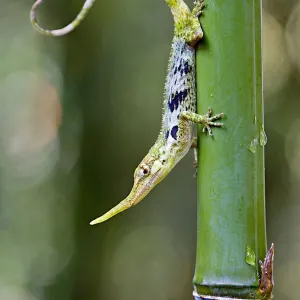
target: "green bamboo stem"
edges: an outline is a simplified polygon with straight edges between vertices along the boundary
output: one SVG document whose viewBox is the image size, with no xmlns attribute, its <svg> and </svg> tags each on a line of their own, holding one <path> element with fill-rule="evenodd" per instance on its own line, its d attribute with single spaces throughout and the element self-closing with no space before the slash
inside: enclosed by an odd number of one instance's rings
<svg viewBox="0 0 300 300">
<path fill-rule="evenodd" d="M 260 269 L 259 260 L 263 261 L 266 253 L 265 212 L 264 147 L 266 140 L 263 123 L 261 40 L 261 0 L 208 0 L 201 21 L 204 31 L 204 38 L 197 51 L 197 105 L 198 113 L 204 113 L 210 105 L 215 113 L 224 112 L 227 117 L 224 121 L 226 129 L 213 129 L 214 138 L 206 137 L 199 131 L 200 142 L 198 164 L 198 220 L 196 264 L 194 277 L 195 299 L 226 299 L 230 298 L 249 299 L 270 299 L 270 294 L 262 294 L 259 290 Z M 246 252 L 247 247 L 249 254 L 246 259 Z"/>
</svg>

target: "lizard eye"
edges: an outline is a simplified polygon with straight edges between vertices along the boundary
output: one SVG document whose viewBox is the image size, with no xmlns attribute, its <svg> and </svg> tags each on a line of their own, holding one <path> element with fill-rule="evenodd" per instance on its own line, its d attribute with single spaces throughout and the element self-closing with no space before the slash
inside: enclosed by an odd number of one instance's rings
<svg viewBox="0 0 300 300">
<path fill-rule="evenodd" d="M 140 176 L 144 177 L 148 175 L 149 175 L 150 171 L 149 166 L 145 165 L 142 165 L 140 169 Z"/>
</svg>

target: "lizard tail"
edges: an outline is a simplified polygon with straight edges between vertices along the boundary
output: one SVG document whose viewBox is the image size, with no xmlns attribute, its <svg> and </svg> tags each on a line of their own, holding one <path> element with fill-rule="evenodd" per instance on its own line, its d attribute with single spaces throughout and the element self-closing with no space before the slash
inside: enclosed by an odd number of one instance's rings
<svg viewBox="0 0 300 300">
<path fill-rule="evenodd" d="M 93 5 L 96 0 L 86 0 L 81 10 L 74 20 L 66 26 L 60 29 L 54 30 L 50 30 L 42 28 L 38 23 L 36 17 L 36 11 L 38 8 L 43 2 L 43 0 L 37 0 L 33 5 L 30 12 L 30 19 L 33 26 L 37 31 L 44 35 L 49 36 L 62 36 L 67 34 L 75 29 L 85 18 L 88 12 Z"/>
</svg>

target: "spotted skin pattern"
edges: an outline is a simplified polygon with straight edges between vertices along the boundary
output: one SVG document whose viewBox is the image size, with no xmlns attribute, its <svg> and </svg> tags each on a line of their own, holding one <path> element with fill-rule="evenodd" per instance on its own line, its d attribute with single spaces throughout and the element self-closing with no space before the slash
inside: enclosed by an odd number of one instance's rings
<svg viewBox="0 0 300 300">
<path fill-rule="evenodd" d="M 30 19 L 33 26 L 38 32 L 44 35 L 49 36 L 57 37 L 59 36 L 63 36 L 74 30 L 85 18 L 88 12 L 91 8 L 96 0 L 86 0 L 81 10 L 78 14 L 73 21 L 66 26 L 60 29 L 52 30 L 45 29 L 41 27 L 37 21 L 36 15 L 36 11 L 41 4 L 42 6 L 43 0 L 37 0 L 33 5 L 30 12 Z"/>
<path fill-rule="evenodd" d="M 133 187 L 129 195 L 116 206 L 102 216 L 94 220 L 90 224 L 92 225 L 103 222 L 115 215 L 137 204 L 159 183 L 163 180 L 180 160 L 184 157 L 191 147 L 195 145 L 193 135 L 195 123 L 202 124 L 211 136 L 211 130 L 210 126 L 223 126 L 223 124 L 214 122 L 222 117 L 225 114 L 218 114 L 213 117 L 210 108 L 206 115 L 196 115 L 195 63 L 195 47 L 198 41 L 202 38 L 203 34 L 199 20 L 199 16 L 202 12 L 203 2 L 197 0 L 194 8 L 191 12 L 183 0 L 165 0 L 169 6 L 173 15 L 175 28 L 168 68 L 168 72 L 165 85 L 162 125 L 160 133 L 155 143 L 142 161 L 135 170 Z"/>
<path fill-rule="evenodd" d="M 178 138 L 180 134 L 187 134 L 189 135 L 188 139 L 191 140 L 193 132 L 193 128 L 194 124 L 190 122 L 190 128 L 189 132 L 180 132 L 179 130 L 181 119 L 181 114 L 183 111 L 196 112 L 195 72 L 195 49 L 187 44 L 183 38 L 174 37 L 172 45 L 170 61 L 169 62 L 168 73 L 165 88 L 164 110 L 163 119 L 162 131 L 169 132 L 168 137 L 165 141 L 165 146 L 169 151 L 172 147 L 176 147 L 182 141 Z"/>
</svg>

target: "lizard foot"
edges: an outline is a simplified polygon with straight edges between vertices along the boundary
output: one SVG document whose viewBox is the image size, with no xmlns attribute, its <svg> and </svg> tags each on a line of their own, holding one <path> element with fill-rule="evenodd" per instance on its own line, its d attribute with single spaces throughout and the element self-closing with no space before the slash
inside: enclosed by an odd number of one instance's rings
<svg viewBox="0 0 300 300">
<path fill-rule="evenodd" d="M 202 13 L 205 6 L 204 1 L 205 0 L 195 0 L 194 3 L 194 7 L 192 13 L 195 17 L 199 17 Z"/>
<path fill-rule="evenodd" d="M 212 126 L 217 127 L 223 127 L 224 125 L 223 123 L 215 122 L 213 122 L 219 119 L 220 119 L 226 115 L 224 113 L 220 113 L 213 116 L 212 115 L 212 111 L 210 107 L 209 106 L 208 111 L 205 115 L 200 115 L 196 113 L 192 112 L 186 111 L 181 112 L 180 117 L 181 120 L 187 120 L 200 124 L 204 125 L 203 132 L 208 131 L 209 136 L 212 136 L 212 132 L 211 128 Z M 183 126 L 185 125 L 180 125 Z"/>
<path fill-rule="evenodd" d="M 203 132 L 205 132 L 207 131 L 210 136 L 214 135 L 212 133 L 211 126 L 216 127 L 224 127 L 224 125 L 223 123 L 215 122 L 214 121 L 218 120 L 224 117 L 225 115 L 224 113 L 220 113 L 213 116 L 212 115 L 212 111 L 210 107 L 209 106 L 207 114 L 204 115 L 201 123 L 203 124 L 204 128 L 203 127 Z"/>
</svg>

